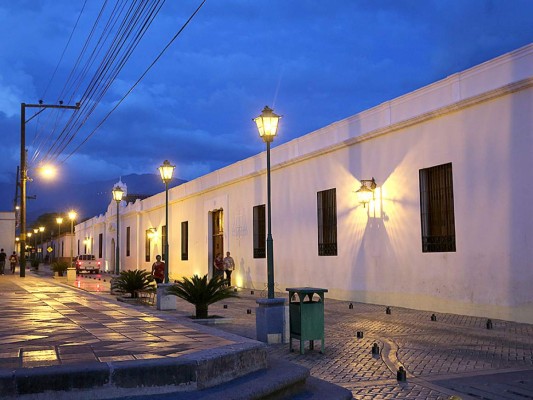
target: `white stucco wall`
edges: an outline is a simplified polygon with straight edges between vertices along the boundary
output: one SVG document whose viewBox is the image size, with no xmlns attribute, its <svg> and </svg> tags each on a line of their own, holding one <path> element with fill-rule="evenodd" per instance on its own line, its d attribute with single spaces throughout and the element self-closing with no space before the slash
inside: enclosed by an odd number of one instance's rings
<svg viewBox="0 0 533 400">
<path fill-rule="evenodd" d="M 16 250 L 15 245 L 15 227 L 16 223 L 15 216 L 15 212 L 0 212 L 0 248 L 3 248 L 5 252 L 8 256 L 14 251 Z"/>
<path fill-rule="evenodd" d="M 533 129 L 533 44 L 466 71 L 272 149 L 272 232 L 274 240 L 275 279 L 277 290 L 283 292 L 286 287 L 312 286 L 329 288 L 329 297 L 388 305 L 533 322 L 533 246 L 530 205 L 533 201 L 532 177 Z M 253 259 L 253 206 L 266 203 L 265 153 L 262 153 L 172 189 L 169 193 L 170 274 L 172 278 L 207 273 L 211 262 L 209 212 L 220 209 L 224 211 L 224 251 L 230 250 L 238 266 L 233 278 L 239 286 L 263 289 L 266 281 L 266 259 Z M 456 252 L 423 253 L 421 247 L 419 169 L 452 162 L 456 239 Z M 165 219 L 164 192 L 121 208 L 121 256 L 123 269 L 149 268 L 156 254 L 161 252 L 161 243 L 154 242 L 151 262 L 144 261 L 144 231 L 153 226 L 160 232 Z M 338 256 L 317 256 L 317 192 L 336 187 Z M 96 217 L 79 226 L 79 236 L 99 229 L 107 232 L 106 247 L 115 236 L 116 206 L 113 202 L 105 216 Z M 359 179 L 377 179 L 376 201 L 365 208 L 356 203 L 354 191 L 360 187 Z M 189 260 L 180 260 L 181 221 L 189 221 Z M 131 226 L 132 255 L 125 257 L 125 228 Z"/>
</svg>

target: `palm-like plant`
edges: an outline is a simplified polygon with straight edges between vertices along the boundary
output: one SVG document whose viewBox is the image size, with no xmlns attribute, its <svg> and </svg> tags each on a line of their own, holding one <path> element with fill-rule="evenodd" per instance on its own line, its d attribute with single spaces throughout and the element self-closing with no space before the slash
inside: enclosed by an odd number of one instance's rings
<svg viewBox="0 0 533 400">
<path fill-rule="evenodd" d="M 155 290 L 155 286 L 153 284 L 154 279 L 149 272 L 142 270 L 128 270 L 126 271 L 121 271 L 119 277 L 115 278 L 112 283 L 112 290 L 121 293 L 129 293 L 132 298 L 138 298 L 138 291 L 148 291 Z"/>
<path fill-rule="evenodd" d="M 208 306 L 214 303 L 227 298 L 239 297 L 233 290 L 225 286 L 226 282 L 223 278 L 216 276 L 209 280 L 207 274 L 202 277 L 194 275 L 191 279 L 184 277 L 173 285 L 167 288 L 167 294 L 176 296 L 194 305 L 195 305 L 196 315 L 196 319 L 203 319 L 208 318 Z"/>
</svg>

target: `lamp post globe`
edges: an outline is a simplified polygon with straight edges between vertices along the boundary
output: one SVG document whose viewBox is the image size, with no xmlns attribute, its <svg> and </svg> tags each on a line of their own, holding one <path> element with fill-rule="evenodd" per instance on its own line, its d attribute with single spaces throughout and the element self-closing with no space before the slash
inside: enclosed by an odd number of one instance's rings
<svg viewBox="0 0 533 400">
<path fill-rule="evenodd" d="M 169 283 L 169 278 L 168 274 L 169 272 L 169 251 L 168 238 L 170 230 L 168 223 L 168 186 L 171 181 L 172 180 L 175 168 L 175 165 L 170 164 L 169 160 L 165 160 L 162 165 L 158 168 L 160 173 L 161 178 L 165 186 L 165 221 L 166 233 L 163 245 L 164 247 L 164 254 L 163 254 L 165 263 L 164 278 L 164 283 Z"/>
<path fill-rule="evenodd" d="M 116 214 L 117 218 L 116 229 L 116 246 L 115 269 L 115 274 L 119 275 L 120 271 L 120 249 L 119 242 L 120 238 L 119 233 L 120 229 L 119 222 L 120 224 L 119 213 L 119 205 L 122 200 L 124 193 L 123 189 L 117 185 L 112 191 L 113 198 L 116 202 L 117 206 Z"/>
<path fill-rule="evenodd" d="M 270 145 L 277 133 L 279 122 L 281 116 L 275 114 L 273 110 L 267 106 L 265 106 L 261 114 L 253 120 L 256 124 L 260 136 L 266 144 L 267 152 L 267 224 L 268 228 L 267 233 L 266 245 L 267 249 L 267 279 L 268 299 L 274 299 L 274 271 L 273 248 L 273 240 L 271 232 L 271 188 L 270 165 Z"/>
</svg>

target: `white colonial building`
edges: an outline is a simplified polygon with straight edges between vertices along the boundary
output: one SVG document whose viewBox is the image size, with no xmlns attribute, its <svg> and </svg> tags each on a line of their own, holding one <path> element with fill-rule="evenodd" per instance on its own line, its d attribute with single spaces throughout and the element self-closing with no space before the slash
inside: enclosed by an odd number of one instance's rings
<svg viewBox="0 0 533 400">
<path fill-rule="evenodd" d="M 272 226 L 276 291 L 284 292 L 287 287 L 310 286 L 327 288 L 329 298 L 512 320 L 533 323 L 533 92 L 533 48 L 532 44 L 333 124 L 272 149 Z M 264 152 L 169 190 L 170 279 L 212 272 L 213 254 L 230 250 L 237 264 L 234 281 L 240 287 L 264 289 L 267 281 L 265 250 L 266 159 Z M 161 254 L 165 225 L 165 192 L 120 207 L 120 269 L 149 269 L 157 254 Z M 107 270 L 114 270 L 117 204 L 112 201 L 106 213 L 75 226 L 79 252 L 91 252 L 105 261 Z M 355 191 L 374 178 L 376 186 L 369 204 L 359 204 Z"/>
</svg>

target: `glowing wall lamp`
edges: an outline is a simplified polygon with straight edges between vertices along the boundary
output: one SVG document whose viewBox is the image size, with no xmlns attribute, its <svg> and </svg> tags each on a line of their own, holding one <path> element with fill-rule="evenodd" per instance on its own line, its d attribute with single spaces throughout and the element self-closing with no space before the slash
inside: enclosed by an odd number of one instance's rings
<svg viewBox="0 0 533 400">
<path fill-rule="evenodd" d="M 148 234 L 147 234 L 149 239 L 152 240 L 156 239 L 157 237 L 157 229 L 155 228 L 149 228 L 148 230 Z"/>
<path fill-rule="evenodd" d="M 365 207 L 371 200 L 374 200 L 374 191 L 376 187 L 375 179 L 373 178 L 370 180 L 361 180 L 361 187 L 355 192 L 357 197 L 358 202 Z"/>
</svg>

